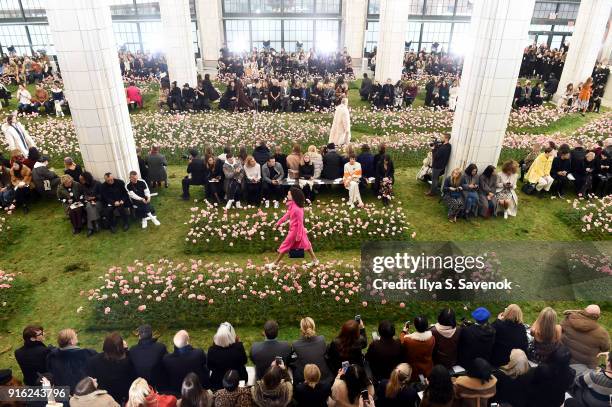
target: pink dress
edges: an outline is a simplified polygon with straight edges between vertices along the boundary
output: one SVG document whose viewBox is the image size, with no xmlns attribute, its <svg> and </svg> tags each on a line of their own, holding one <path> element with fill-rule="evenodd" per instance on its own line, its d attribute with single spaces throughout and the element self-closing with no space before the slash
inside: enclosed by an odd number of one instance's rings
<svg viewBox="0 0 612 407">
<path fill-rule="evenodd" d="M 310 250 L 312 246 L 308 238 L 306 230 L 304 226 L 304 210 L 292 201 L 287 201 L 287 213 L 276 223 L 277 227 L 281 225 L 289 218 L 290 222 L 289 231 L 283 242 L 277 251 L 280 253 L 286 253 L 293 249 L 299 249 Z"/>
<path fill-rule="evenodd" d="M 126 94 L 128 102 L 128 103 L 133 102 L 134 102 L 140 107 L 142 107 L 142 96 L 140 91 L 137 87 L 133 86 L 129 86 L 126 90 Z"/>
</svg>

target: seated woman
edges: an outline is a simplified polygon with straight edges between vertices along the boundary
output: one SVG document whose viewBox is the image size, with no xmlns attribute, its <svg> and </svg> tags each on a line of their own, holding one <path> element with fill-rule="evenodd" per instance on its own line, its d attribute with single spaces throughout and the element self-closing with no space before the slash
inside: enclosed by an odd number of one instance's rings
<svg viewBox="0 0 612 407">
<path fill-rule="evenodd" d="M 233 156 L 231 152 L 226 154 L 226 159 L 223 165 L 223 171 L 227 185 L 227 189 L 226 193 L 228 200 L 225 209 L 227 210 L 231 208 L 234 203 L 236 203 L 236 208 L 242 208 L 240 201 L 242 184 L 244 173 L 240 160 Z"/>
<path fill-rule="evenodd" d="M 205 169 L 205 191 L 207 199 L 214 199 L 214 203 L 221 204 L 222 179 L 222 163 L 219 159 L 219 165 L 217 161 L 214 156 L 211 155 L 206 158 Z"/>
<path fill-rule="evenodd" d="M 487 406 L 490 399 L 494 397 L 496 393 L 496 386 L 497 380 L 493 374 L 493 369 L 489 363 L 484 359 L 479 357 L 474 360 L 467 371 L 467 375 L 458 377 L 454 382 L 456 401 L 456 405 L 463 406 Z"/>
<path fill-rule="evenodd" d="M 348 204 L 353 207 L 356 203 L 359 208 L 364 206 L 360 193 L 359 187 L 362 175 L 361 165 L 356 161 L 356 157 L 354 153 L 350 153 L 349 158 L 349 162 L 344 165 L 343 183 L 345 187 L 349 192 L 349 197 Z"/>
<path fill-rule="evenodd" d="M 416 405 L 419 398 L 415 386 L 411 385 L 412 369 L 408 363 L 401 363 L 392 371 L 389 379 L 381 380 L 377 388 L 376 393 L 377 398 L 376 403 L 377 407 L 393 407 L 412 406 Z"/>
<path fill-rule="evenodd" d="M 420 407 L 452 407 L 455 398 L 453 382 L 452 382 L 449 370 L 441 365 L 436 365 L 427 379 L 427 385 L 424 390 Z"/>
<path fill-rule="evenodd" d="M 181 386 L 181 397 L 176 404 L 177 407 L 189 407 L 193 406 L 202 407 L 213 407 L 213 394 L 211 390 L 204 389 L 197 374 L 191 372 L 186 375 Z"/>
<path fill-rule="evenodd" d="M 355 407 L 374 406 L 374 389 L 362 366 L 354 364 L 345 369 L 340 369 L 333 384 L 330 397 L 328 403 L 328 407 Z"/>
<path fill-rule="evenodd" d="M 228 85 L 226 90 L 221 97 L 219 104 L 219 108 L 228 111 L 232 112 L 236 110 L 237 96 L 234 81 L 230 81 Z"/>
<path fill-rule="evenodd" d="M 119 407 L 119 404 L 110 396 L 106 390 L 98 389 L 98 385 L 96 380 L 90 377 L 85 377 L 77 383 L 75 388 L 74 393 L 69 402 L 71 407 L 83 407 L 96 406 Z M 132 407 L 129 403 L 128 407 Z"/>
<path fill-rule="evenodd" d="M 553 177 L 551 177 L 550 172 L 552 167 L 553 157 L 553 148 L 549 146 L 545 148 L 543 152 L 535 159 L 526 176 L 529 183 L 535 184 L 535 188 L 538 192 L 543 190 L 549 192 L 554 181 Z"/>
<path fill-rule="evenodd" d="M 261 166 L 257 163 L 253 157 L 249 155 L 246 159 L 244 164 L 245 180 L 245 188 L 247 204 L 258 206 L 261 202 L 261 191 L 262 187 L 261 178 Z"/>
<path fill-rule="evenodd" d="M 507 403 L 513 406 L 519 407 L 523 407 L 527 406 L 527 393 L 523 390 L 529 388 L 533 379 L 533 372 L 530 372 L 530 366 L 526 355 L 524 351 L 520 349 L 513 349 L 510 354 L 508 363 L 493 372 L 497 380 L 496 389 L 496 394 L 493 399 L 499 403 Z"/>
<path fill-rule="evenodd" d="M 393 162 L 388 154 L 384 154 L 383 158 L 377 161 L 377 164 L 375 170 L 375 183 L 374 188 L 377 195 L 382 201 L 384 205 L 388 205 L 393 196 L 394 172 L 394 166 Z"/>
<path fill-rule="evenodd" d="M 312 203 L 314 200 L 314 176 L 315 168 L 312 162 L 311 163 L 310 153 L 305 153 L 302 158 L 302 162 L 299 166 L 299 185 L 303 192 L 307 200 L 308 200 Z"/>
<path fill-rule="evenodd" d="M 594 152 L 590 151 L 585 156 L 584 165 L 583 172 L 584 170 L 583 179 L 583 183 L 581 187 L 577 192 L 580 196 L 587 196 L 593 192 L 594 175 L 596 168 L 596 156 Z"/>
<path fill-rule="evenodd" d="M 404 94 L 404 103 L 405 103 L 407 107 L 411 106 L 414 101 L 416 98 L 418 93 L 418 89 L 417 85 L 415 81 L 409 81 L 406 87 Z"/>
<path fill-rule="evenodd" d="M 246 369 L 247 357 L 243 343 L 238 340 L 236 333 L 232 325 L 228 322 L 224 322 L 219 327 L 213 338 L 213 344 L 208 351 L 207 365 L 211 372 L 210 381 L 213 390 L 218 390 L 224 387 L 223 381 L 224 376 L 230 371 L 237 371 L 240 380 L 248 381 L 248 377 Z"/>
<path fill-rule="evenodd" d="M 547 361 L 550 355 L 554 352 L 561 346 L 561 342 L 562 330 L 561 325 L 557 324 L 557 313 L 550 307 L 545 307 L 540 313 L 537 319 L 533 324 L 530 332 L 533 337 L 533 341 L 530 345 L 528 352 L 529 359 L 537 363 L 541 363 Z"/>
<path fill-rule="evenodd" d="M 459 168 L 455 168 L 448 177 L 445 178 L 443 185 L 443 198 L 442 198 L 448 209 L 447 217 L 450 222 L 456 222 L 457 218 L 464 210 L 464 202 L 461 183 L 461 171 Z"/>
<path fill-rule="evenodd" d="M 294 385 L 308 379 L 304 376 L 306 365 L 313 364 L 318 366 L 318 377 L 317 382 L 321 381 L 325 383 L 330 384 L 334 377 L 327 364 L 325 357 L 327 347 L 324 336 L 317 335 L 315 323 L 313 319 L 309 317 L 305 317 L 300 322 L 300 329 L 301 337 L 292 343 L 292 350 L 296 357 L 293 362 L 293 379 Z"/>
<path fill-rule="evenodd" d="M 356 364 L 363 365 L 363 360 L 362 349 L 367 348 L 367 339 L 364 325 L 362 319 L 359 323 L 353 319 L 344 323 L 338 336 L 329 344 L 326 355 L 328 365 L 332 372 L 337 372 L 342 366 L 342 362 L 347 361 L 352 364 Z"/>
<path fill-rule="evenodd" d="M 457 324 L 454 310 L 450 308 L 443 308 L 440 312 L 437 319 L 437 323 L 431 328 L 432 334 L 435 339 L 435 343 L 432 356 L 435 365 L 441 365 L 449 369 L 457 365 L 458 355 L 458 345 L 461 329 Z"/>
<path fill-rule="evenodd" d="M 161 187 L 162 181 L 167 189 L 168 185 L 168 180 L 166 168 L 167 166 L 167 161 L 164 155 L 159 152 L 159 146 L 153 145 L 151 149 L 150 153 L 146 160 L 146 165 L 148 169 L 148 174 L 147 179 L 150 184 L 152 188 Z"/>
<path fill-rule="evenodd" d="M 261 380 L 257 381 L 251 389 L 252 400 L 257 407 L 267 407 L 272 405 L 278 407 L 286 407 L 292 402 L 293 392 L 293 388 L 290 375 L 284 365 L 280 366 L 274 363 L 264 375 Z"/>
<path fill-rule="evenodd" d="M 538 81 L 538 83 L 536 83 L 532 90 L 530 104 L 534 106 L 541 106 L 543 102 L 543 98 L 541 92 L 541 85 Z"/>
<path fill-rule="evenodd" d="M 10 171 L 10 178 L 14 193 L 14 200 L 16 208 L 22 206 L 24 214 L 27 214 L 29 210 L 27 203 L 28 204 L 30 197 L 30 191 L 33 186 L 31 171 L 27 166 L 18 161 L 14 161 Z"/>
<path fill-rule="evenodd" d="M 143 106 L 143 101 L 140 89 L 135 85 L 135 82 L 130 82 L 128 87 L 126 89 L 126 96 L 129 109 L 135 104 L 137 107 L 142 108 Z"/>
<path fill-rule="evenodd" d="M 321 373 L 317 364 L 306 364 L 303 370 L 303 375 L 304 381 L 296 385 L 294 389 L 294 398 L 298 406 L 321 407 L 327 407 L 327 401 L 331 391 L 329 383 L 320 383 Z"/>
<path fill-rule="evenodd" d="M 100 228 L 99 220 L 100 222 L 103 206 L 101 200 L 100 188 L 101 186 L 100 182 L 94 179 L 92 174 L 86 171 L 82 173 L 79 179 L 79 183 L 82 185 L 87 223 L 87 230 L 88 228 L 87 237 L 91 236 L 94 232 L 98 232 Z"/>
<path fill-rule="evenodd" d="M 565 394 L 573 384 L 575 379 L 575 371 L 570 366 L 571 352 L 563 345 L 556 348 L 554 352 L 550 354 L 548 360 L 534 368 L 533 375 L 533 380 L 530 387 L 526 389 L 529 403 L 528 406 L 554 407 L 562 405 L 565 398 Z"/>
<path fill-rule="evenodd" d="M 478 215 L 479 201 L 479 188 L 478 169 L 475 164 L 470 164 L 465 170 L 464 175 L 462 176 L 460 181 L 465 204 L 464 214 L 466 219 L 472 216 L 476 217 Z"/>
<path fill-rule="evenodd" d="M 566 87 L 566 89 L 564 93 L 561 97 L 559 102 L 559 106 L 565 111 L 567 112 L 568 111 L 572 108 L 575 96 L 575 92 L 574 87 L 572 83 L 568 83 Z"/>
<path fill-rule="evenodd" d="M 175 407 L 177 403 L 176 397 L 172 395 L 162 395 L 157 393 L 144 378 L 138 378 L 132 382 L 129 391 L 129 397 L 125 407 L 147 407 L 151 406 L 162 407 Z"/>
<path fill-rule="evenodd" d="M 61 178 L 61 182 L 57 190 L 57 197 L 62 203 L 65 211 L 71 222 L 73 230 L 73 234 L 79 234 L 83 225 L 84 204 L 83 203 L 84 197 L 81 184 L 75 182 L 70 175 L 65 174 Z"/>
<path fill-rule="evenodd" d="M 409 334 L 409 323 L 406 323 L 400 335 L 400 339 L 404 352 L 404 360 L 409 363 L 412 369 L 411 381 L 415 381 L 419 379 L 419 375 L 426 377 L 430 374 L 433 367 L 433 351 L 435 343 L 435 339 L 429 327 L 428 321 L 425 316 L 418 316 L 414 318 L 415 332 Z"/>
<path fill-rule="evenodd" d="M 501 173 L 497 177 L 497 183 L 495 191 L 495 195 L 498 205 L 497 204 L 498 210 L 503 209 L 505 220 L 509 216 L 516 216 L 518 204 L 518 197 L 515 191 L 517 180 L 518 162 L 511 160 L 503 164 Z"/>
<path fill-rule="evenodd" d="M 497 180 L 496 167 L 490 164 L 479 177 L 478 192 L 480 203 L 480 213 L 484 218 L 488 218 L 491 216 L 496 216 L 497 212 L 497 200 L 496 196 Z"/>
<path fill-rule="evenodd" d="M 222 379 L 223 388 L 214 392 L 213 399 L 213 405 L 216 407 L 247 407 L 252 406 L 252 398 L 249 387 L 239 387 L 240 381 L 240 374 L 235 370 L 228 370 Z"/>
<path fill-rule="evenodd" d="M 520 161 L 520 178 L 521 182 L 524 182 L 524 177 L 527 172 L 530 168 L 533 163 L 540 153 L 542 147 L 540 143 L 535 143 L 532 147 L 532 149 L 526 157 Z"/>
</svg>

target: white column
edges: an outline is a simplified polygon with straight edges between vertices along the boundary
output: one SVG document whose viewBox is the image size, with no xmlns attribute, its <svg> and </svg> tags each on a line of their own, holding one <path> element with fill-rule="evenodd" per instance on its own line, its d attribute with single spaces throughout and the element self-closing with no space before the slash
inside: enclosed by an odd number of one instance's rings
<svg viewBox="0 0 612 407">
<path fill-rule="evenodd" d="M 405 42 L 410 4 L 411 0 L 380 0 L 380 7 L 379 40 L 377 45 L 376 66 L 375 77 L 380 83 L 384 83 L 390 77 L 394 83 L 401 79 L 401 75 L 405 50 Z"/>
<path fill-rule="evenodd" d="M 217 61 L 219 57 L 219 51 L 223 45 L 222 10 L 220 0 L 196 0 L 196 10 L 199 34 L 201 57 L 206 66 L 216 67 Z"/>
<path fill-rule="evenodd" d="M 528 37 L 528 31 L 535 0 L 475 0 L 471 23 L 469 42 L 473 48 L 466 54 L 453 124 L 451 141 L 452 151 L 447 174 L 454 168 L 464 168 L 471 163 L 476 164 L 481 172 L 488 165 L 496 165 L 500 155 L 502 143 L 507 126 L 515 87 L 520 68 L 523 50 Z"/>
<path fill-rule="evenodd" d="M 600 53 L 599 61 L 604 64 L 608 65 L 612 65 L 612 16 L 608 22 L 606 38 Z"/>
<path fill-rule="evenodd" d="M 581 82 L 583 82 L 591 75 L 604 40 L 604 36 L 606 28 L 606 24 L 609 18 L 612 4 L 612 0 L 582 0 L 579 9 L 573 33 L 570 40 L 569 49 L 559 83 L 558 90 L 553 100 L 558 101 L 569 83 L 573 83 L 575 87 Z"/>
<path fill-rule="evenodd" d="M 608 79 L 605 90 L 604 91 L 604 95 L 602 99 L 602 105 L 608 108 L 612 108 L 612 77 L 611 75 Z"/>
<path fill-rule="evenodd" d="M 71 115 L 75 126 L 81 152 L 86 169 L 99 179 L 104 173 L 111 172 L 121 179 L 127 180 L 130 170 L 139 171 L 133 136 L 113 33 L 110 9 L 107 1 L 59 0 L 48 0 L 46 13 L 54 42 L 65 88 L 66 97 L 70 104 Z"/>
<path fill-rule="evenodd" d="M 343 35 L 344 41 L 344 46 L 347 48 L 348 54 L 352 57 L 354 65 L 359 66 L 363 56 L 365 37 L 368 0 L 344 0 L 343 7 L 343 19 L 344 31 Z"/>
<path fill-rule="evenodd" d="M 191 18 L 189 6 L 189 0 L 161 0 L 159 1 L 164 43 L 164 50 L 168 66 L 169 76 L 170 81 L 176 81 L 181 88 L 184 83 L 189 83 L 192 87 L 196 87 L 197 73 L 195 59 L 195 54 L 193 44 Z"/>
</svg>

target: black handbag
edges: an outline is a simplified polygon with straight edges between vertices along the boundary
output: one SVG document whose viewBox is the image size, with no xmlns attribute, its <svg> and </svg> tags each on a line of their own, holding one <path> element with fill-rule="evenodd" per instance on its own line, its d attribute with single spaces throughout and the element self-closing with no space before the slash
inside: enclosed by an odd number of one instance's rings
<svg viewBox="0 0 612 407">
<path fill-rule="evenodd" d="M 531 183 L 524 183 L 521 189 L 522 191 L 522 192 L 528 195 L 532 195 L 533 194 L 536 192 L 536 185 Z"/>
<path fill-rule="evenodd" d="M 304 258 L 305 256 L 304 249 L 290 249 L 289 253 L 289 257 L 292 258 Z"/>
</svg>

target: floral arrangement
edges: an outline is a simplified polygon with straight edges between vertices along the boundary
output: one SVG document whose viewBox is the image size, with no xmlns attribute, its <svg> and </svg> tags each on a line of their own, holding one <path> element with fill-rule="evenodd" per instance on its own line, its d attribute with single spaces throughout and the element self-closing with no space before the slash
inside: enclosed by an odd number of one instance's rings
<svg viewBox="0 0 612 407">
<path fill-rule="evenodd" d="M 14 284 L 15 277 L 15 273 L 8 273 L 0 270 L 0 309 L 7 307 L 9 304 L 9 298 L 10 294 L 9 293 Z"/>
<path fill-rule="evenodd" d="M 186 223 L 190 226 L 185 239 L 188 252 L 252 252 L 256 253 L 268 251 L 273 252 L 278 248 L 288 230 L 288 222 L 277 229 L 274 224 L 285 214 L 284 209 L 263 209 L 229 212 L 205 201 L 204 207 L 192 207 L 190 220 Z M 369 240 L 406 240 L 415 235 L 409 236 L 410 226 L 400 205 L 383 207 L 373 204 L 367 204 L 362 209 L 350 208 L 344 200 L 338 201 L 331 200 L 324 204 L 316 204 L 305 208 L 304 223 L 310 239 L 316 250 L 352 249 Z"/>
<path fill-rule="evenodd" d="M 564 211 L 559 214 L 564 221 L 574 227 L 577 233 L 581 234 L 581 238 L 590 237 L 599 240 L 610 239 L 612 236 L 612 195 L 602 197 L 590 196 L 587 198 L 581 197 L 577 198 L 572 201 L 568 200 L 571 205 L 571 211 Z"/>
<path fill-rule="evenodd" d="M 587 269 L 598 273 L 602 273 L 607 276 L 612 276 L 612 257 L 603 254 L 600 256 L 595 256 L 583 253 L 580 254 L 576 253 L 571 253 L 569 259 L 570 264 L 573 269 Z"/>
<path fill-rule="evenodd" d="M 595 137 L 598 139 L 604 139 L 612 137 L 612 112 L 606 112 L 599 117 L 595 120 L 591 121 L 577 129 L 576 134 L 580 134 L 589 137 Z"/>
</svg>

